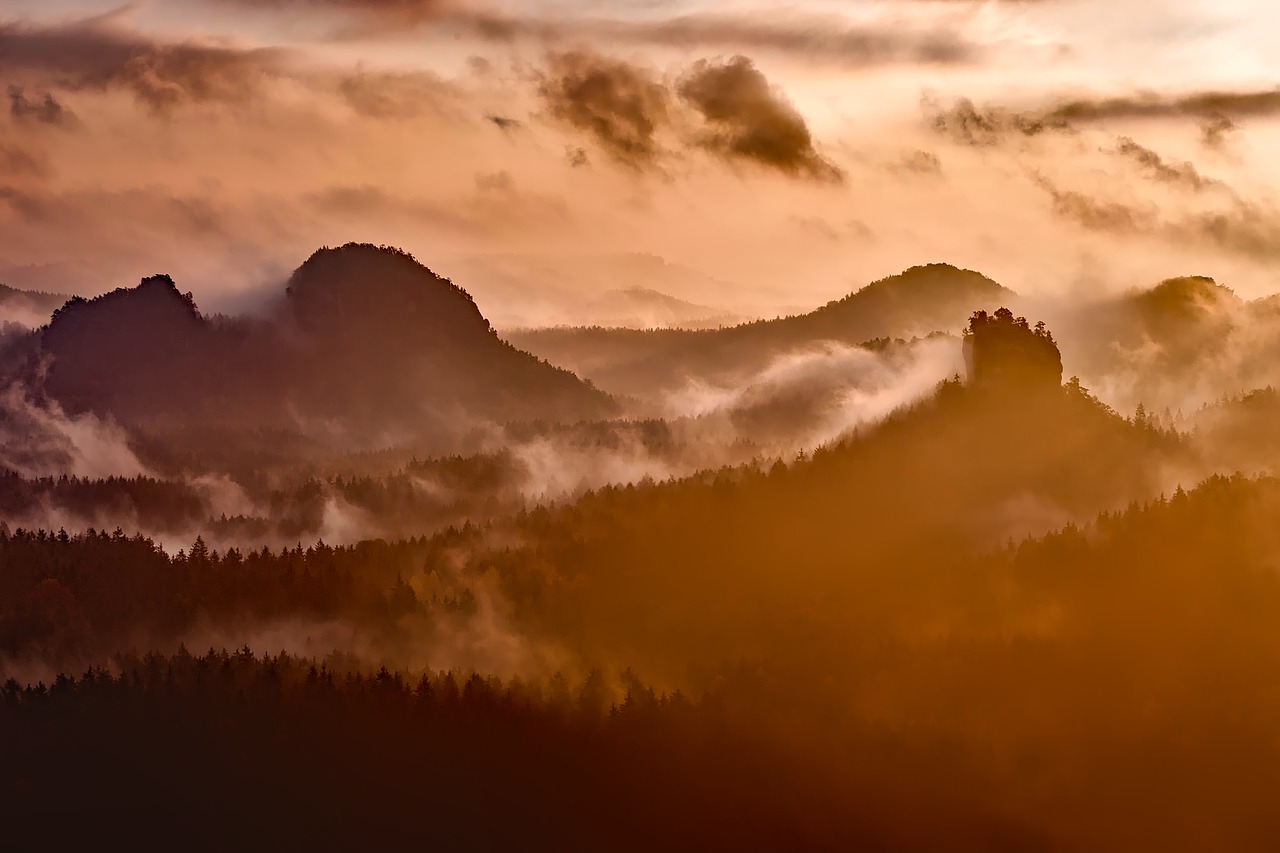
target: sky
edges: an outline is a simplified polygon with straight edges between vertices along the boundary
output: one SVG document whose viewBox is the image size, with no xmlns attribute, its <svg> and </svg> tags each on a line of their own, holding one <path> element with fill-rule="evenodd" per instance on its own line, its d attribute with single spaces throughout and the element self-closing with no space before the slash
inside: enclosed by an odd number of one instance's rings
<svg viewBox="0 0 1280 853">
<path fill-rule="evenodd" d="M 7 99 L 0 121 L 0 282 L 86 295 L 132 284 L 145 275 L 167 272 L 207 310 L 238 312 L 262 303 L 314 249 L 354 240 L 400 246 L 468 289 L 496 322 L 573 320 L 571 306 L 617 286 L 643 284 L 726 311 L 762 315 L 811 308 L 914 264 L 943 261 L 982 271 L 1021 293 L 1094 296 L 1189 274 L 1210 275 L 1248 298 L 1280 291 L 1280 175 L 1270 153 L 1279 139 L 1280 65 L 1271 48 L 1280 32 L 1271 4 L 1255 0 L 807 0 L 784 5 L 746 0 L 148 0 L 130 5 L 41 0 L 8 0 L 0 11 L 0 86 Z M 636 278 L 601 258 L 659 256 L 681 275 Z M 561 317 L 536 312 L 556 290 Z"/>
</svg>

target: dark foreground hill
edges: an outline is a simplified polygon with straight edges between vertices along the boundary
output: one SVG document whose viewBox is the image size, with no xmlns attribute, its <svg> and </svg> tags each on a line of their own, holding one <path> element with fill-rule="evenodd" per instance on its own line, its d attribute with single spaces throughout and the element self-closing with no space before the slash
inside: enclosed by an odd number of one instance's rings
<svg viewBox="0 0 1280 853">
<path fill-rule="evenodd" d="M 0 533 L 0 639 L 81 653 L 114 630 L 127 637 L 250 614 L 309 633 L 348 619 L 363 643 L 416 656 L 403 676 L 331 657 L 326 668 L 287 654 L 260 659 L 247 652 L 118 657 L 111 670 L 0 691 L 0 813 L 13 808 L 12 840 L 75 811 L 62 840 L 131 838 L 149 848 L 197 826 L 191 846 L 304 845 L 320 849 L 421 841 L 447 849 L 784 849 L 845 850 L 1272 849 L 1280 835 L 1272 804 L 1280 783 L 1275 727 L 1280 587 L 1274 569 L 1280 490 L 1275 482 L 1222 478 L 1016 543 L 977 522 L 1116 499 L 1150 486 L 1144 472 L 1170 439 L 1105 411 L 1076 388 L 967 389 L 948 384 L 939 398 L 848 444 L 769 472 L 735 471 L 679 483 L 609 490 L 569 507 L 521 516 L 514 549 L 473 528 L 418 540 L 280 552 L 161 554 L 143 540 L 101 533 L 79 537 Z M 553 666 L 499 679 L 441 664 L 467 635 L 489 650 L 496 634 L 525 648 L 557 648 Z M 504 608 L 491 607 L 498 581 Z"/>
<path fill-rule="evenodd" d="M 613 392 L 644 396 L 694 377 L 705 380 L 717 377 L 746 376 L 759 371 L 784 352 L 828 342 L 853 345 L 880 338 L 921 336 L 938 331 L 959 332 L 973 308 L 993 303 L 1009 304 L 1017 295 L 981 274 L 942 263 L 916 267 L 872 284 L 810 313 L 718 329 L 690 330 L 643 330 L 596 328 L 559 328 L 514 332 L 510 337 L 516 344 L 558 364 L 562 364 Z"/>
<path fill-rule="evenodd" d="M 297 428 L 304 434 L 344 439 L 348 445 L 379 444 L 401 437 L 456 434 L 484 422 L 532 419 L 573 420 L 610 413 L 613 402 L 566 371 L 553 367 L 499 339 L 467 293 L 398 250 L 355 244 L 317 252 L 293 274 L 279 310 L 266 319 L 206 317 L 167 275 L 90 300 L 77 298 L 67 302 L 29 343 L 21 378 L 39 395 L 47 395 L 71 415 L 87 412 L 112 418 L 126 426 L 159 430 L 192 426 L 242 429 Z"/>
</svg>

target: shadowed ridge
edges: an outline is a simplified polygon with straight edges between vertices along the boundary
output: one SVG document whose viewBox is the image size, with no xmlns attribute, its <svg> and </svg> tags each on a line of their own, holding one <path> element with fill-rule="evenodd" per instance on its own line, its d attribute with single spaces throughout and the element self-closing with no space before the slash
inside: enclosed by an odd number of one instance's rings
<svg viewBox="0 0 1280 853">
<path fill-rule="evenodd" d="M 321 441 L 386 442 L 386 434 L 447 441 L 479 423 L 538 419 L 575 421 L 614 413 L 615 401 L 569 372 L 549 365 L 501 340 L 466 291 L 436 274 L 402 250 L 359 243 L 315 252 L 290 278 L 281 313 L 267 320 L 202 316 L 190 294 L 182 294 L 169 276 L 159 275 L 93 299 L 73 298 L 57 310 L 18 361 L 27 386 L 49 395 L 73 414 L 88 411 L 112 417 L 126 427 L 178 433 L 195 428 L 314 430 Z"/>
<path fill-rule="evenodd" d="M 1214 279 L 1202 276 L 1187 276 L 1168 279 L 1150 289 L 1132 295 L 1128 301 L 1149 333 L 1169 333 L 1181 327 L 1226 319 L 1246 304 L 1230 288 L 1216 283 Z"/>
<path fill-rule="evenodd" d="M 493 332 L 469 293 L 417 261 L 410 253 L 390 247 L 350 243 L 335 249 L 321 248 L 294 272 L 287 285 L 287 310 L 292 319 L 307 331 L 351 337 L 372 333 L 383 339 L 389 336 L 420 342 L 424 339 L 459 338 Z"/>
<path fill-rule="evenodd" d="M 192 406 L 196 393 L 191 378 L 201 376 L 211 329 L 190 293 L 182 294 L 168 274 L 144 278 L 135 288 L 120 288 L 91 299 L 75 297 L 56 310 L 40 335 L 40 347 L 49 367 L 43 388 L 72 412 L 91 410 L 116 415 L 149 416 L 163 410 Z"/>
<path fill-rule="evenodd" d="M 853 338 L 863 339 L 940 331 L 952 332 L 961 330 L 974 304 L 1016 300 L 1017 294 L 978 272 L 942 262 L 912 267 L 901 273 L 878 280 L 794 320 L 815 326 L 830 325 L 854 331 Z"/>
<path fill-rule="evenodd" d="M 78 296 L 72 297 L 52 313 L 49 331 L 61 331 L 80 318 L 92 316 L 97 323 L 111 322 L 124 325 L 120 332 L 132 331 L 129 326 L 140 323 L 162 323 L 177 322 L 188 327 L 201 323 L 203 319 L 191 293 L 181 293 L 172 278 L 164 273 L 143 278 L 135 288 L 119 288 L 90 299 Z"/>
<path fill-rule="evenodd" d="M 936 332 L 961 332 L 976 304 L 1017 304 L 1017 294 L 979 273 L 941 262 L 917 267 L 877 281 L 808 313 L 752 322 L 720 329 L 643 331 L 627 329 L 563 328 L 522 331 L 511 336 L 518 345 L 575 371 L 614 393 L 645 397 L 682 384 L 688 378 L 744 377 L 761 370 L 783 353 L 831 343 L 856 346 L 899 338 L 924 337 Z"/>
</svg>

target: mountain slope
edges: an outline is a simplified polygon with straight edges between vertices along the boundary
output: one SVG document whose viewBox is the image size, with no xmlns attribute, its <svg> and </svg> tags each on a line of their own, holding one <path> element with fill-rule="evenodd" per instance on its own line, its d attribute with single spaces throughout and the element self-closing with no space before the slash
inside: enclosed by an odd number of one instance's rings
<svg viewBox="0 0 1280 853">
<path fill-rule="evenodd" d="M 740 323 L 742 319 L 720 309 L 683 300 L 647 287 L 629 287 L 608 291 L 585 307 L 580 324 L 594 326 L 608 326 L 643 329 L 654 328 L 715 328 Z"/>
<path fill-rule="evenodd" d="M 512 342 L 589 378 L 613 392 L 645 396 L 677 385 L 689 378 L 744 377 L 762 369 L 782 353 L 827 342 L 855 345 L 877 338 L 925 335 L 937 331 L 958 331 L 975 308 L 1012 302 L 1017 295 L 981 274 L 941 263 L 913 268 L 870 285 L 807 314 L 710 330 L 546 329 L 512 333 Z"/>
<path fill-rule="evenodd" d="M 1117 404 L 1130 410 L 1141 402 L 1149 410 L 1181 410 L 1188 413 L 1227 394 L 1235 394 L 1270 384 L 1280 384 L 1280 317 L 1274 297 L 1248 302 L 1212 279 L 1197 275 L 1166 280 L 1151 288 L 1132 291 L 1116 298 L 1075 306 L 1073 320 L 1062 324 L 1062 338 L 1072 359 L 1066 371 L 1077 374 Z"/>
<path fill-rule="evenodd" d="M 57 311 L 28 356 L 25 382 L 60 403 L 68 412 L 107 415 L 128 426 L 156 429 L 222 426 L 245 430 L 291 426 L 313 436 L 379 444 L 395 436 L 456 435 L 483 422 L 531 419 L 574 420 L 609 413 L 613 402 L 568 372 L 549 365 L 501 340 L 467 293 L 397 250 L 354 244 L 317 252 L 292 275 L 281 310 L 268 320 L 206 318 L 166 275 L 145 279 L 137 288 L 121 289 L 92 300 L 74 299 Z"/>
<path fill-rule="evenodd" d="M 47 322 L 49 315 L 68 300 L 68 296 L 61 294 L 19 289 L 0 283 L 0 324 L 13 323 L 33 328 Z"/>
</svg>

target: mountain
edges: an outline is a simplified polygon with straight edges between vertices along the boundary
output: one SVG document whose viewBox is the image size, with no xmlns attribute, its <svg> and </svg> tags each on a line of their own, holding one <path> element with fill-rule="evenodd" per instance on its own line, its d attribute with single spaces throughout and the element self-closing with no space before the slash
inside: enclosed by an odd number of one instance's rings
<svg viewBox="0 0 1280 853">
<path fill-rule="evenodd" d="M 1121 418 L 1075 384 L 1029 387 L 1018 381 L 1005 388 L 946 381 L 935 395 L 849 437 L 791 461 L 755 468 L 724 470 L 645 488 L 605 489 L 527 529 L 517 527 L 511 538 L 528 543 L 511 555 L 476 555 L 477 567 L 492 557 L 512 566 L 556 566 L 556 578 L 512 580 L 551 584 L 561 598 L 564 637 L 657 673 L 677 660 L 695 667 L 727 659 L 804 656 L 818 634 L 837 644 L 854 627 L 889 619 L 894 607 L 883 598 L 889 589 L 912 589 L 913 567 L 937 565 L 1035 533 L 1089 520 L 1101 509 L 1117 509 L 1160 493 L 1186 450 L 1180 437 Z M 964 575 L 935 578 L 939 596 L 964 594 Z M 1016 380 L 1019 370 L 996 371 Z"/>
<path fill-rule="evenodd" d="M 499 329 L 506 330 L 578 325 L 627 326 L 717 326 L 723 309 L 704 309 L 704 305 L 732 305 L 735 312 L 747 318 L 775 313 L 776 295 L 734 282 L 726 281 L 649 253 L 610 253 L 567 255 L 525 253 L 473 255 L 443 259 L 442 269 L 467 282 L 470 290 L 495 312 L 489 317 Z M 633 291 L 650 291 L 670 299 L 690 302 L 689 308 L 667 302 L 678 322 L 634 323 L 649 316 L 648 310 L 637 315 L 629 297 L 617 295 Z M 665 310 L 654 318 L 667 317 Z M 715 316 L 716 322 L 703 322 Z"/>
<path fill-rule="evenodd" d="M 368 245 L 351 244 L 314 253 L 290 278 L 284 300 L 274 315 L 264 319 L 205 317 L 168 276 L 156 276 L 90 300 L 75 297 L 55 312 L 48 326 L 32 342 L 23 378 L 33 390 L 49 396 L 71 415 L 89 412 L 147 431 L 220 427 L 247 430 L 289 427 L 316 438 L 343 440 L 349 446 L 382 445 L 398 436 L 455 436 L 486 422 L 530 419 L 573 420 L 610 413 L 613 401 L 568 372 L 552 366 L 500 339 L 468 294 L 401 251 Z"/>
<path fill-rule="evenodd" d="M 572 369 L 610 391 L 644 397 L 669 389 L 693 377 L 703 381 L 717 377 L 741 378 L 761 370 L 782 353 L 827 342 L 854 345 L 876 339 L 959 331 L 972 311 L 985 305 L 1012 303 L 1017 295 L 981 274 L 943 263 L 916 267 L 874 283 L 807 314 L 749 323 L 724 329 L 639 331 L 598 328 L 561 328 L 512 332 L 513 343 Z"/>
<path fill-rule="evenodd" d="M 580 324 L 644 329 L 655 328 L 718 328 L 743 322 L 741 317 L 713 307 L 697 304 L 644 287 L 630 287 L 624 289 L 610 290 L 586 306 L 579 320 Z"/>
<path fill-rule="evenodd" d="M 68 296 L 61 294 L 19 289 L 0 283 L 0 324 L 13 323 L 32 328 L 46 322 L 51 312 L 68 300 Z"/>
<path fill-rule="evenodd" d="M 1186 414 L 1227 394 L 1236 394 L 1270 384 L 1280 384 L 1280 314 L 1274 297 L 1249 302 L 1209 277 L 1188 276 L 1165 280 L 1154 287 L 1130 291 L 1121 296 L 1077 305 L 1071 321 L 1058 323 L 1064 345 L 1072 357 L 1066 368 L 1128 410 L 1141 403 L 1149 410 L 1183 410 Z"/>
</svg>

